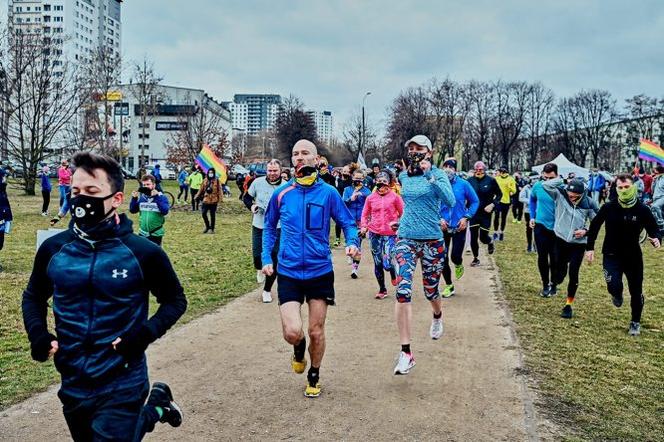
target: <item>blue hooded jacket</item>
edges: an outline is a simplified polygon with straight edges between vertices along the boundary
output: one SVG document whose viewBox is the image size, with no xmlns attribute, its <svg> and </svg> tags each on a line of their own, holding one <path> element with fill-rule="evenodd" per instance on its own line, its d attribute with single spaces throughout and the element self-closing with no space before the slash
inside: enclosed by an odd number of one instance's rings
<svg viewBox="0 0 664 442">
<path fill-rule="evenodd" d="M 531 219 L 535 220 L 535 222 L 542 225 L 549 230 L 553 231 L 555 222 L 555 203 L 551 196 L 542 188 L 542 181 L 538 181 L 533 187 L 531 193 L 529 206 Z"/>
<path fill-rule="evenodd" d="M 452 188 L 455 198 L 455 205 L 452 207 L 442 203 L 440 214 L 441 218 L 445 220 L 450 228 L 456 229 L 461 218 L 465 218 L 469 221 L 475 214 L 479 205 L 479 198 L 470 184 L 459 176 L 455 176 L 451 183 Z"/>
<path fill-rule="evenodd" d="M 295 279 L 304 280 L 318 277 L 327 274 L 333 270 L 329 239 L 331 218 L 343 228 L 347 246 L 359 246 L 357 227 L 355 221 L 335 188 L 318 179 L 310 186 L 302 186 L 292 180 L 276 189 L 273 194 L 266 210 L 264 223 L 262 261 L 263 265 L 273 264 L 271 253 L 277 238 L 277 225 L 281 220 L 280 241 L 278 256 L 278 274 Z"/>
<path fill-rule="evenodd" d="M 358 223 L 361 219 L 362 213 L 366 199 L 371 193 L 368 187 L 364 186 L 359 190 L 360 194 L 354 201 L 351 198 L 355 190 L 353 186 L 351 185 L 344 188 L 343 199 L 347 206 L 353 218 Z"/>
</svg>

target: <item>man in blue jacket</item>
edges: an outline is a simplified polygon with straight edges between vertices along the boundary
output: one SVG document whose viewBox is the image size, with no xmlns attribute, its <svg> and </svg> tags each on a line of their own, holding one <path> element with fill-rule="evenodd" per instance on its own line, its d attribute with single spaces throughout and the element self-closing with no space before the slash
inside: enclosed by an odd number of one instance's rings
<svg viewBox="0 0 664 442">
<path fill-rule="evenodd" d="M 360 226 L 363 208 L 367 197 L 371 194 L 371 190 L 364 185 L 365 179 L 364 174 L 361 170 L 357 170 L 353 173 L 352 184 L 344 189 L 343 196 L 342 197 L 358 227 Z M 351 273 L 351 278 L 354 279 L 358 278 L 357 272 L 359 268 L 361 255 L 359 254 L 351 260 L 351 264 L 352 268 Z M 360 247 L 361 245 L 361 237 L 360 239 Z"/>
<path fill-rule="evenodd" d="M 307 385 L 304 393 L 306 397 L 318 397 L 320 393 L 319 372 L 325 348 L 324 327 L 328 305 L 335 305 L 334 275 L 329 244 L 330 218 L 342 226 L 346 240 L 346 255 L 353 257 L 358 254 L 358 234 L 355 222 L 336 189 L 319 179 L 317 147 L 309 140 L 299 140 L 294 146 L 292 152 L 292 162 L 295 167 L 295 179 L 276 189 L 269 202 L 264 221 L 262 262 L 264 273 L 269 276 L 275 271 L 271 253 L 277 238 L 277 225 L 281 221 L 280 242 L 278 257 L 278 294 L 284 339 L 295 348 L 290 365 L 295 373 L 303 373 L 307 364 L 305 357 L 306 341 L 302 327 L 301 306 L 306 300 L 309 307 L 309 352 L 312 364 L 307 376 Z"/>
<path fill-rule="evenodd" d="M 104 440 L 139 440 L 159 422 L 166 422 L 175 427 L 182 423 L 182 415 L 167 384 L 156 382 L 150 392 L 145 351 L 149 344 L 162 336 L 183 315 L 187 305 L 183 290 L 167 256 L 160 248 L 146 239 L 133 234 L 131 220 L 116 211 L 123 201 L 124 180 L 119 164 L 112 158 L 82 151 L 74 156 L 75 171 L 72 178 L 71 221 L 69 229 L 46 240 L 37 252 L 32 273 L 22 301 L 23 319 L 30 343 L 32 358 L 42 363 L 52 356 L 56 368 L 61 375 L 61 388 L 58 395 L 63 405 L 63 412 L 73 439 L 77 441 Z M 48 304 L 51 297 L 57 337 L 49 332 L 47 320 Z M 149 292 L 156 297 L 159 307 L 153 316 L 148 319 Z"/>
<path fill-rule="evenodd" d="M 540 293 L 540 296 L 547 298 L 557 294 L 557 288 L 553 283 L 557 274 L 556 271 L 556 259 L 555 250 L 556 236 L 554 232 L 555 218 L 555 203 L 551 196 L 543 189 L 542 181 L 536 183 L 533 187 L 530 198 L 530 208 L 531 218 L 529 222 L 530 226 L 534 229 L 534 235 L 538 256 L 538 265 L 543 287 Z M 542 174 L 542 180 L 550 180 L 558 177 L 558 166 L 554 163 L 549 163 L 544 166 Z"/>
<path fill-rule="evenodd" d="M 466 231 L 469 220 L 473 218 L 479 206 L 479 199 L 471 185 L 467 181 L 456 175 L 457 161 L 453 158 L 449 158 L 443 164 L 443 169 L 449 178 L 456 201 L 453 207 L 443 204 L 441 208 L 441 227 L 444 233 L 446 253 L 442 272 L 446 285 L 441 297 L 448 298 L 455 294 L 455 289 L 452 283 L 451 270 L 449 263 L 450 254 L 455 267 L 455 279 L 459 279 L 464 275 L 463 252 L 465 247 Z"/>
<path fill-rule="evenodd" d="M 606 184 L 606 180 L 602 174 L 600 174 L 597 168 L 593 168 L 591 174 L 589 178 L 588 189 L 591 197 L 594 202 L 599 206 L 601 198 L 602 192 L 604 191 Z"/>
</svg>

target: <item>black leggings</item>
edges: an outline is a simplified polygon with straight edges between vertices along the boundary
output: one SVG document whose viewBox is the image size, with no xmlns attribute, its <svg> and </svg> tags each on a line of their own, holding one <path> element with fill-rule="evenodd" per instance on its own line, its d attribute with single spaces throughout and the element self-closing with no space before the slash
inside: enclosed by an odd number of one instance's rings
<svg viewBox="0 0 664 442">
<path fill-rule="evenodd" d="M 484 244 L 490 244 L 492 240 L 489 234 L 489 230 L 491 225 L 491 215 L 487 214 L 486 216 L 474 218 L 470 221 L 471 243 L 471 248 L 474 258 L 477 258 L 479 254 L 479 246 L 478 239 Z M 477 210 L 483 210 L 482 208 Z"/>
<path fill-rule="evenodd" d="M 608 291 L 614 298 L 623 299 L 623 273 L 626 277 L 631 298 L 631 320 L 635 322 L 640 322 L 644 304 L 644 298 L 642 289 L 643 277 L 643 259 L 639 249 L 639 254 L 633 253 L 626 253 L 622 255 L 608 254 L 603 254 L 603 263 L 604 273 Z"/>
<path fill-rule="evenodd" d="M 199 208 L 199 202 L 196 198 L 196 194 L 198 193 L 199 189 L 196 189 L 190 188 L 191 200 L 192 211 L 197 211 Z"/>
<path fill-rule="evenodd" d="M 206 229 L 210 230 L 214 230 L 215 228 L 216 217 L 217 203 L 210 204 L 202 203 L 202 215 L 205 225 Z M 208 214 L 209 213 L 210 218 L 208 221 Z"/>
<path fill-rule="evenodd" d="M 534 235 L 538 256 L 538 267 L 542 281 L 543 287 L 547 287 L 555 278 L 555 233 L 540 224 L 536 224 L 534 230 Z"/>
<path fill-rule="evenodd" d="M 514 219 L 520 222 L 523 217 L 524 211 L 524 203 L 523 203 L 519 201 L 516 201 L 512 203 L 512 214 Z"/>
<path fill-rule="evenodd" d="M 446 285 L 452 285 L 451 268 L 449 264 L 449 259 L 456 265 L 461 265 L 463 261 L 462 256 L 465 246 L 466 230 L 465 230 L 451 234 L 445 231 L 444 235 L 445 247 L 446 251 L 444 261 L 444 266 L 442 272 Z"/>
<path fill-rule="evenodd" d="M 533 234 L 533 230 L 530 226 L 530 214 L 528 213 L 524 213 L 524 219 L 526 226 L 526 233 L 527 245 L 528 249 L 532 249 Z"/>
<path fill-rule="evenodd" d="M 556 238 L 555 248 L 556 264 L 556 276 L 552 283 L 559 286 L 564 280 L 569 268 L 569 277 L 567 293 L 567 297 L 574 298 L 578 287 L 579 279 L 579 271 L 584 258 L 586 244 L 582 243 L 569 243 L 557 237 Z"/>
<path fill-rule="evenodd" d="M 263 230 L 252 225 L 252 248 L 253 262 L 256 270 L 261 270 L 263 266 L 262 263 L 262 238 Z M 278 228 L 276 236 L 277 239 L 271 252 L 271 256 L 273 263 L 273 268 L 275 271 L 270 275 L 265 277 L 264 287 L 263 291 L 271 291 L 273 285 L 277 277 L 277 272 L 279 244 L 280 232 Z"/>
<path fill-rule="evenodd" d="M 342 231 L 342 228 L 340 224 L 335 223 L 335 236 L 336 240 L 340 240 Z"/>
<path fill-rule="evenodd" d="M 43 203 L 42 208 L 42 213 L 46 213 L 48 210 L 50 203 L 50 191 L 48 191 L 42 190 Z"/>
<path fill-rule="evenodd" d="M 1 233 L 0 231 L 0 250 L 2 250 L 4 246 L 5 234 L 4 229 Z"/>
<path fill-rule="evenodd" d="M 495 215 L 493 225 L 494 231 L 504 232 L 505 229 L 507 216 L 509 212 L 510 204 L 508 203 L 498 203 L 495 210 Z"/>
<path fill-rule="evenodd" d="M 189 193 L 188 188 L 187 186 L 183 186 L 181 185 L 179 189 L 180 189 L 177 197 L 178 201 L 182 196 L 184 193 L 184 201 L 187 201 L 188 193 Z"/>
</svg>

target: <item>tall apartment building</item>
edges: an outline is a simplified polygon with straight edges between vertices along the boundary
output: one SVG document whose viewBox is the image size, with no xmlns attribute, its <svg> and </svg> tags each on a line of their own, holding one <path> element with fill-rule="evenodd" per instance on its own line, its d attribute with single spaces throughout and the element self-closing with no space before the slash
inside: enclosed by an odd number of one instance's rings
<svg viewBox="0 0 664 442">
<path fill-rule="evenodd" d="M 8 0 L 8 21 L 10 26 L 16 26 L 34 33 L 40 33 L 45 37 L 62 44 L 63 55 L 71 62 L 88 60 L 98 47 L 105 47 L 112 51 L 119 56 L 121 52 L 121 8 L 122 0 Z M 56 63 L 52 68 L 57 72 L 59 67 Z"/>
<path fill-rule="evenodd" d="M 328 111 L 320 111 L 310 110 L 306 112 L 313 120 L 316 126 L 317 134 L 319 139 L 329 145 L 331 141 L 332 137 L 333 127 L 333 121 L 332 112 Z"/>
<path fill-rule="evenodd" d="M 236 94 L 233 101 L 224 103 L 231 112 L 233 129 L 237 131 L 243 131 L 249 135 L 257 135 L 261 130 L 270 129 L 274 127 L 279 109 L 281 105 L 281 96 L 272 94 Z"/>
</svg>

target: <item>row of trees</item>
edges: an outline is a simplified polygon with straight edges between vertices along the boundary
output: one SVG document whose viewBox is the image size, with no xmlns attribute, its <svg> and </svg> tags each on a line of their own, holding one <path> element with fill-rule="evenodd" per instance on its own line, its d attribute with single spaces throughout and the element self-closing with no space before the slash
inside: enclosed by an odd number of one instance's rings
<svg viewBox="0 0 664 442">
<path fill-rule="evenodd" d="M 664 137 L 664 100 L 641 95 L 627 99 L 624 106 L 620 107 L 609 91 L 601 90 L 583 90 L 569 97 L 556 98 L 552 90 L 540 83 L 494 81 L 490 82 L 473 81 L 459 82 L 447 78 L 442 80 L 433 79 L 425 84 L 402 91 L 394 100 L 389 108 L 384 149 L 389 157 L 400 158 L 405 154 L 403 144 L 411 134 L 420 133 L 428 135 L 440 153 L 436 161 L 440 164 L 447 156 L 460 156 L 466 169 L 475 159 L 482 159 L 494 167 L 504 164 L 514 169 L 523 169 L 553 158 L 560 152 L 578 164 L 613 169 L 621 168 L 620 159 L 627 148 L 631 155 L 640 137 L 658 140 Z"/>
</svg>

